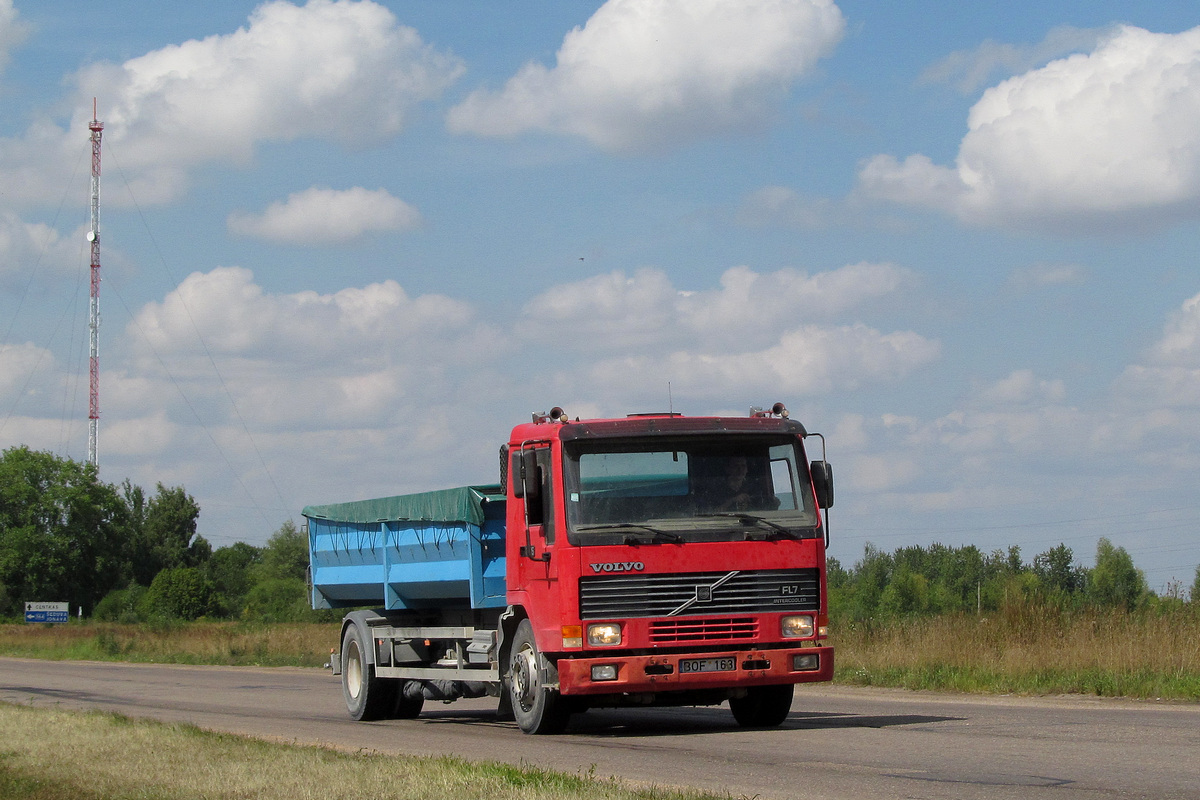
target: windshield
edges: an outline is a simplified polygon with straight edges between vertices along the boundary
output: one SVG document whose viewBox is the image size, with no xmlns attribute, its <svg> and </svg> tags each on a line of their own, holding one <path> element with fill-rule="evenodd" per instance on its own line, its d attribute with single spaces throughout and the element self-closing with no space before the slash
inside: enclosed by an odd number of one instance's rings
<svg viewBox="0 0 1200 800">
<path fill-rule="evenodd" d="M 705 437 L 627 441 L 581 440 L 569 443 L 565 451 L 565 474 L 569 535 L 575 544 L 603 544 L 682 543 L 688 541 L 728 541 L 759 538 L 815 537 L 817 520 L 799 441 L 793 436 L 759 436 L 724 436 L 718 441 Z"/>
</svg>

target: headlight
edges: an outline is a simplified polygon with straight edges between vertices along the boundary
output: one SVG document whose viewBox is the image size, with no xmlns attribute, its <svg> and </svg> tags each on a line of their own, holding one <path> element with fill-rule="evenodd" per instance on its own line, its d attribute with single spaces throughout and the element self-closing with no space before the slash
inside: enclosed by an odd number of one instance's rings
<svg viewBox="0 0 1200 800">
<path fill-rule="evenodd" d="M 588 625 L 587 630 L 587 640 L 589 645 L 598 646 L 619 646 L 622 641 L 621 625 L 617 623 L 599 623 Z"/>
<path fill-rule="evenodd" d="M 812 615 L 798 615 L 796 616 L 786 616 L 781 619 L 781 635 L 785 638 L 809 638 L 813 636 L 814 632 L 814 620 Z"/>
</svg>

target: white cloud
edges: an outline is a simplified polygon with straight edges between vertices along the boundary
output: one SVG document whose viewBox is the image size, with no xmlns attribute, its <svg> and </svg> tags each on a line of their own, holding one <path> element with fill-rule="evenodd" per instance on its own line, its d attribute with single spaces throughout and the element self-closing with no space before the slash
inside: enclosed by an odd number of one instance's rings
<svg viewBox="0 0 1200 800">
<path fill-rule="evenodd" d="M 479 323 L 469 305 L 438 294 L 411 297 L 392 280 L 324 295 L 309 291 L 292 294 L 269 294 L 255 283 L 249 269 L 218 268 L 206 273 L 193 273 L 160 303 L 147 304 L 125 331 L 134 342 L 136 359 L 106 392 L 126 407 L 149 411 L 155 402 L 176 402 L 174 384 L 209 400 L 204 407 L 232 409 L 223 389 L 231 394 L 241 414 L 273 427 L 384 424 L 417 395 L 423 397 L 447 369 L 478 362 L 504 344 L 500 336 Z M 220 375 L 214 374 L 214 363 L 221 363 Z"/>
<path fill-rule="evenodd" d="M 937 166 L 924 155 L 912 155 L 901 161 L 889 155 L 874 156 L 859 171 L 859 190 L 871 198 L 940 209 L 970 223 L 1055 230 L 1092 229 L 1153 225 L 1196 216 L 1200 198 L 1200 27 L 1177 34 L 1158 34 L 1124 25 L 1089 54 L 1062 59 L 1004 82 L 986 91 L 969 113 L 968 127 L 954 167 Z"/>
<path fill-rule="evenodd" d="M 229 267 L 191 275 L 161 301 L 145 305 L 125 331 L 124 360 L 109 359 L 104 386 L 107 406 L 122 409 L 124 424 L 109 431 L 114 453 L 139 453 L 138 426 L 146 426 L 145 438 L 182 447 L 207 446 L 194 440 L 198 416 L 220 442 L 228 437 L 235 452 L 242 419 L 261 437 L 286 437 L 306 430 L 319 438 L 332 431 L 387 439 L 416 436 L 422 420 L 459 397 L 498 397 L 496 406 L 570 402 L 574 414 L 591 408 L 617 414 L 657 394 L 665 380 L 673 380 L 681 403 L 697 408 L 751 399 L 795 397 L 896 380 L 937 357 L 939 345 L 913 332 L 881 332 L 863 323 L 823 324 L 805 320 L 828 319 L 873 299 L 890 295 L 910 279 L 907 271 L 891 265 L 858 264 L 813 276 L 787 269 L 761 276 L 743 267 L 727 271 L 718 289 L 678 291 L 661 272 L 646 269 L 627 279 L 621 272 L 550 289 L 528 304 L 517 335 L 480 319 L 470 305 L 440 295 L 410 296 L 393 280 L 332 293 L 272 294 L 257 284 L 248 269 Z M 434 445 L 467 447 L 471 443 L 433 428 L 422 433 Z M 523 376 L 507 401 L 503 374 L 511 370 Z M 529 386 L 540 386 L 537 398 L 528 399 Z M 584 335 L 563 339 L 582 324 Z"/>
<path fill-rule="evenodd" d="M 0 345 L 0 403 L 7 407 L 12 407 L 19 393 L 42 392 L 46 387 L 45 374 L 55 371 L 55 357 L 50 351 L 28 342 L 17 345 Z"/>
<path fill-rule="evenodd" d="M 1088 275 L 1087 269 L 1081 265 L 1065 263 L 1038 263 L 1016 269 L 1009 275 L 1009 285 L 1016 289 L 1025 290 L 1048 287 L 1081 285 L 1086 282 Z"/>
<path fill-rule="evenodd" d="M 258 143 L 313 138 L 360 146 L 381 142 L 400 133 L 415 105 L 440 95 L 465 69 L 459 60 L 425 45 L 415 30 L 401 25 L 387 8 L 368 0 L 311 0 L 303 6 L 277 0 L 260 5 L 250 16 L 248 25 L 232 33 L 165 47 L 119 64 L 93 64 L 79 71 L 75 117 L 66 131 L 47 121 L 37 122 L 21 140 L 0 141 L 0 178 L 7 187 L 24 186 L 24 194 L 42 199 L 61 189 L 62 167 L 54 168 L 55 161 L 75 162 L 65 155 L 77 152 L 77 141 L 92 115 L 91 97 L 100 97 L 106 147 L 115 148 L 140 202 L 165 199 L 181 190 L 187 166 L 208 161 L 248 161 Z"/>
<path fill-rule="evenodd" d="M 860 492 L 872 492 L 893 491 L 909 484 L 922 474 L 922 468 L 911 456 L 897 452 L 887 452 L 872 454 L 859 454 L 851 457 L 846 469 L 842 471 L 850 485 Z"/>
<path fill-rule="evenodd" d="M 662 354 L 624 356 L 603 360 L 588 370 L 589 385 L 613 387 L 608 392 L 622 396 L 670 381 L 674 391 L 709 402 L 727 397 L 732 387 L 740 394 L 756 397 L 777 396 L 798 397 L 854 390 L 866 384 L 893 382 L 938 358 L 940 346 L 912 331 L 884 334 L 863 324 L 828 327 L 807 325 L 781 333 L 775 344 L 757 351 L 729 352 L 708 352 L 699 348 L 679 349 Z"/>
<path fill-rule="evenodd" d="M 448 114 L 447 123 L 452 132 L 492 136 L 511 136 L 531 130 L 578 136 L 604 150 L 622 152 L 662 149 L 682 141 L 761 127 L 775 103 L 795 80 L 811 71 L 819 59 L 830 54 L 843 34 L 844 20 L 833 0 L 609 0 L 584 25 L 566 34 L 553 68 L 529 62 L 499 91 L 477 90 Z"/>
<path fill-rule="evenodd" d="M 1169 486 L 1189 485 L 1200 467 L 1200 298 L 1199 294 L 1185 301 L 1166 321 L 1162 335 L 1137 363 L 1129 365 L 1115 381 L 1112 392 L 1081 405 L 1068 404 L 1067 384 L 1059 378 L 1039 376 L 1029 369 L 1016 369 L 1007 376 L 971 391 L 957 407 L 926 417 L 898 417 L 891 414 L 852 420 L 849 452 L 842 473 L 844 484 L 864 492 L 864 504 L 918 511 L 964 508 L 979 512 L 1054 500 L 1064 509 L 1084 505 L 1083 517 L 1102 519 L 1105 514 L 1122 514 L 1119 504 L 1143 490 L 1149 496 Z M 909 468 L 913 452 L 921 454 L 919 475 Z M 894 461 L 898 474 L 889 471 Z"/>
<path fill-rule="evenodd" d="M 156 457 L 180 444 L 180 436 L 185 433 L 182 426 L 170 419 L 164 410 L 160 408 L 142 417 L 118 419 L 111 424 L 105 424 L 102 429 L 105 456 Z"/>
<path fill-rule="evenodd" d="M 1165 327 L 1163 338 L 1155 346 L 1151 353 L 1152 360 L 1158 364 L 1200 368 L 1200 293 L 1184 302 L 1179 310 L 1172 314 Z"/>
<path fill-rule="evenodd" d="M 228 218 L 228 227 L 233 233 L 285 243 L 306 244 L 340 243 L 358 238 L 367 233 L 413 229 L 421 223 L 420 214 L 416 209 L 382 189 L 372 191 L 359 187 L 343 190 L 314 187 L 289 195 L 286 201 L 271 203 L 262 214 L 234 213 Z"/>
<path fill-rule="evenodd" d="M 934 83 L 952 83 L 963 93 L 973 92 L 999 74 L 1010 75 L 1028 71 L 1043 65 L 1048 61 L 1071 53 L 1091 51 L 1100 40 L 1113 32 L 1109 29 L 1080 29 L 1069 25 L 1052 28 L 1042 41 L 1031 45 L 1013 45 L 988 39 L 972 50 L 955 51 L 923 72 L 920 81 Z"/>
<path fill-rule="evenodd" d="M 357 357 L 371 357 L 362 351 L 386 342 L 406 353 L 422 351 L 472 322 L 473 310 L 463 302 L 439 295 L 410 296 L 393 280 L 325 295 L 310 291 L 281 295 L 268 294 L 254 282 L 251 271 L 236 267 L 218 267 L 207 273 L 192 273 L 160 303 L 150 303 L 141 310 L 129 332 L 145 339 L 159 354 L 196 352 L 198 334 L 213 352 L 246 357 L 266 356 L 285 359 L 344 358 L 343 353 L 352 352 Z"/>
<path fill-rule="evenodd" d="M 979 394 L 978 400 L 989 406 L 1004 406 L 1027 405 L 1031 403 L 1061 403 L 1066 397 L 1065 383 L 1061 379 L 1039 380 L 1030 369 L 1021 369 L 1013 372 L 1008 376 L 984 388 Z"/>
<path fill-rule="evenodd" d="M 72 409 L 78 422 L 74 429 L 86 431 L 87 395 L 86 360 L 83 365 L 82 381 L 65 373 L 65 365 L 49 350 L 30 342 L 18 344 L 0 344 L 0 450 L 18 443 L 33 442 L 47 448 L 61 445 L 72 426 L 65 417 Z M 10 332 L 6 321 L 0 324 L 0 336 Z"/>
<path fill-rule="evenodd" d="M 27 24 L 22 21 L 11 0 L 0 0 L 0 75 L 4 71 L 12 51 L 24 41 L 29 32 Z"/>
<path fill-rule="evenodd" d="M 526 340 L 559 341 L 587 351 L 616 351 L 630 347 L 690 345 L 725 354 L 778 343 L 780 331 L 796 329 L 804 320 L 827 320 L 865 302 L 889 295 L 914 282 L 912 272 L 892 264 L 863 262 L 812 275 L 790 268 L 762 275 L 744 266 L 731 268 L 721 276 L 719 288 L 699 291 L 677 289 L 662 270 L 645 268 L 631 276 L 618 271 L 550 288 L 525 305 L 521 330 Z"/>
<path fill-rule="evenodd" d="M 736 219 L 739 224 L 749 227 L 761 227 L 778 226 L 808 230 L 828 228 L 835 220 L 837 209 L 832 201 L 827 198 L 815 198 L 801 196 L 793 190 L 782 186 L 766 186 L 755 191 L 743 199 L 736 213 Z"/>
<path fill-rule="evenodd" d="M 32 276 L 38 273 L 60 276 L 70 274 L 73 270 L 80 269 L 80 261 L 84 240 L 82 232 L 73 240 L 60 236 L 58 231 L 43 223 L 27 223 L 11 212 L 0 210 L 0 289 L 24 289 Z M 82 268 L 86 269 L 86 260 Z"/>
<path fill-rule="evenodd" d="M 623 270 L 591 277 L 578 282 L 553 286 L 532 299 L 523 309 L 521 330 L 525 340 L 562 343 L 572 348 L 617 350 L 641 345 L 665 332 L 669 335 L 675 329 L 676 305 L 682 297 L 663 270 L 644 268 L 629 277 Z"/>
<path fill-rule="evenodd" d="M 1129 365 L 1117 382 L 1117 391 L 1126 403 L 1149 404 L 1158 408 L 1187 409 L 1200 409 L 1200 293 L 1187 300 L 1168 319 L 1161 338 L 1145 354 L 1145 363 Z"/>
<path fill-rule="evenodd" d="M 1064 404 L 1058 398 L 1061 388 L 1052 380 L 1034 390 L 1042 394 L 1035 398 L 1020 393 L 1026 389 L 1018 375 L 1015 386 L 1011 379 L 996 386 L 992 395 L 976 398 L 976 407 L 951 411 L 921 423 L 915 430 L 898 429 L 891 432 L 893 441 L 899 434 L 907 447 L 938 455 L 928 460 L 929 470 L 939 472 L 948 483 L 958 483 L 967 472 L 985 473 L 991 469 L 1002 475 L 1008 468 L 1019 467 L 1021 459 L 1035 455 L 1080 469 L 1078 459 L 1083 454 L 1114 454 L 1119 451 L 1116 443 L 1099 441 L 1094 435 L 1096 425 L 1112 421 L 1109 411 L 1087 411 Z"/>
<path fill-rule="evenodd" d="M 718 288 L 699 291 L 677 289 L 660 269 L 643 269 L 631 276 L 615 272 L 548 289 L 526 305 L 518 331 L 523 342 L 549 342 L 570 363 L 546 382 L 582 397 L 608 396 L 613 408 L 629 407 L 657 396 L 669 381 L 681 397 L 728 402 L 730 389 L 750 397 L 816 395 L 853 389 L 867 383 L 895 381 L 938 358 L 939 344 L 911 331 L 883 333 L 863 323 L 821 324 L 870 301 L 889 296 L 912 282 L 911 272 L 893 265 L 862 263 L 811 275 L 790 268 L 762 275 L 742 266 L 724 272 Z M 584 354 L 591 366 L 579 367 L 579 354 Z"/>
</svg>

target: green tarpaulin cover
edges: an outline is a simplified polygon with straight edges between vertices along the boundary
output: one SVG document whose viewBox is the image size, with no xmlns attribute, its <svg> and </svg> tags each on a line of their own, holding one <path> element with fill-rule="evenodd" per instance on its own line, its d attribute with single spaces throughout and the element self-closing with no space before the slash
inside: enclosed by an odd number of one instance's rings
<svg viewBox="0 0 1200 800">
<path fill-rule="evenodd" d="M 498 485 L 464 487 L 343 503 L 304 507 L 304 517 L 351 523 L 373 523 L 383 521 L 427 521 L 468 523 L 478 526 L 484 522 L 483 502 L 504 501 Z"/>
</svg>

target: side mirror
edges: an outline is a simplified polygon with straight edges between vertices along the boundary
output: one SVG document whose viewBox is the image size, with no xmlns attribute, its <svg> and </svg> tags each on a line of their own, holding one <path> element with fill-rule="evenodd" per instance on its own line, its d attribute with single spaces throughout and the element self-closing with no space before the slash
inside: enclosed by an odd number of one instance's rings
<svg viewBox="0 0 1200 800">
<path fill-rule="evenodd" d="M 814 461 L 810 464 L 812 481 L 818 505 L 822 509 L 832 508 L 834 502 L 833 470 L 831 465 L 826 461 Z"/>
<path fill-rule="evenodd" d="M 514 497 L 526 497 L 527 503 L 535 504 L 540 501 L 541 482 L 537 460 L 537 452 L 531 449 L 526 449 L 517 454 L 513 459 L 514 475 Z"/>
</svg>

